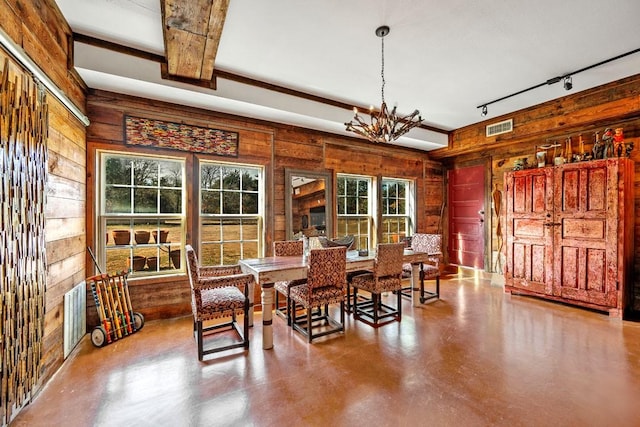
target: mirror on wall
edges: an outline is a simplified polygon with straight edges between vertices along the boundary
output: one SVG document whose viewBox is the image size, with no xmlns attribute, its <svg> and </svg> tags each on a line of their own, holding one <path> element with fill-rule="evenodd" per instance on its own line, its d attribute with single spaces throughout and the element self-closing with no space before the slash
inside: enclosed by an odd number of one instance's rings
<svg viewBox="0 0 640 427">
<path fill-rule="evenodd" d="M 286 231 L 287 239 L 292 239 L 304 235 L 308 237 L 321 236 L 333 237 L 332 223 L 332 199 L 331 195 L 332 183 L 332 173 L 290 169 L 285 169 L 285 201 Z"/>
</svg>

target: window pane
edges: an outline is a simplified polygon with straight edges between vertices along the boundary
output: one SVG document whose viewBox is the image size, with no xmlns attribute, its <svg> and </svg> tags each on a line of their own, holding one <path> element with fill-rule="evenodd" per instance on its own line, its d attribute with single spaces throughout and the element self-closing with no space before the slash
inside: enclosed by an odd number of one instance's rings
<svg viewBox="0 0 640 427">
<path fill-rule="evenodd" d="M 337 200 L 337 213 L 338 215 L 345 214 L 346 212 L 346 199 L 343 197 L 338 197 Z"/>
<path fill-rule="evenodd" d="M 206 189 L 220 189 L 220 167 L 212 165 L 203 165 L 201 168 L 201 188 Z"/>
<path fill-rule="evenodd" d="M 201 254 L 199 254 L 199 260 L 202 265 L 221 265 L 221 245 L 217 243 L 209 243 L 207 244 L 202 244 Z"/>
<path fill-rule="evenodd" d="M 398 198 L 402 199 L 406 198 L 407 191 L 407 183 L 399 183 L 398 188 Z"/>
<path fill-rule="evenodd" d="M 346 194 L 345 189 L 345 178 L 338 178 L 337 185 L 337 194 L 338 196 L 342 196 Z"/>
<path fill-rule="evenodd" d="M 220 214 L 220 192 L 216 192 L 206 191 L 202 193 L 202 201 L 201 212 L 204 214 Z"/>
<path fill-rule="evenodd" d="M 223 220 L 223 226 L 222 235 L 223 241 L 240 240 L 241 236 L 240 228 L 241 230 L 240 220 L 231 219 L 233 220 Z"/>
<path fill-rule="evenodd" d="M 368 181 L 366 180 L 359 180 L 358 183 L 358 195 L 362 197 L 363 196 L 367 196 L 368 194 Z"/>
<path fill-rule="evenodd" d="M 182 187 L 182 171 L 180 165 L 174 162 L 164 162 L 160 161 L 159 164 L 160 186 L 165 187 Z"/>
<path fill-rule="evenodd" d="M 259 171 L 255 170 L 248 170 L 243 173 L 242 186 L 242 190 L 249 191 L 253 191 L 257 192 L 259 187 L 258 186 Z"/>
<path fill-rule="evenodd" d="M 398 204 L 397 213 L 400 214 L 405 215 L 406 213 L 406 200 L 404 199 L 400 199 L 398 200 Z"/>
<path fill-rule="evenodd" d="M 242 232 L 243 240 L 256 240 L 257 241 L 259 236 L 258 223 L 258 219 L 244 219 L 242 222 Z"/>
<path fill-rule="evenodd" d="M 131 213 L 131 188 L 111 187 L 107 187 L 105 190 L 105 213 Z"/>
<path fill-rule="evenodd" d="M 106 159 L 105 166 L 105 184 L 130 184 L 131 176 L 131 160 L 126 158 L 115 158 L 111 157 Z"/>
<path fill-rule="evenodd" d="M 258 193 L 242 193 L 242 214 L 258 214 Z"/>
<path fill-rule="evenodd" d="M 224 192 L 223 195 L 223 214 L 240 214 L 240 193 L 236 193 Z"/>
<path fill-rule="evenodd" d="M 140 186 L 157 186 L 158 180 L 158 162 L 154 160 L 141 159 L 137 159 L 132 162 L 134 175 L 133 180 L 133 185 Z"/>
<path fill-rule="evenodd" d="M 218 242 L 222 240 L 221 231 L 221 221 L 216 219 L 205 219 L 202 224 L 200 231 L 203 243 L 208 242 Z"/>
<path fill-rule="evenodd" d="M 354 180 L 346 180 L 346 195 L 351 196 L 356 196 L 357 194 L 357 182 Z"/>
<path fill-rule="evenodd" d="M 157 189 L 138 188 L 134 188 L 134 213 L 157 213 Z"/>
<path fill-rule="evenodd" d="M 259 256 L 259 248 L 257 240 L 256 242 L 247 242 L 243 244 L 243 258 L 258 258 Z"/>
<path fill-rule="evenodd" d="M 130 251 L 129 249 L 115 249 L 111 250 L 108 250 L 106 256 L 106 269 L 105 271 L 110 273 L 124 270 L 128 270 Z"/>
<path fill-rule="evenodd" d="M 226 168 L 223 172 L 223 189 L 240 190 L 240 171 L 237 169 Z"/>
<path fill-rule="evenodd" d="M 177 190 L 161 189 L 160 192 L 160 213 L 182 213 L 182 190 Z"/>
<path fill-rule="evenodd" d="M 241 253 L 241 244 L 238 242 L 231 242 L 229 243 L 224 243 L 222 246 L 222 261 L 223 265 L 232 264 L 236 264 L 237 260 L 241 259 L 242 254 Z"/>
<path fill-rule="evenodd" d="M 358 200 L 358 214 L 364 214 L 364 215 L 368 214 L 368 198 L 364 197 L 360 197 Z"/>
</svg>

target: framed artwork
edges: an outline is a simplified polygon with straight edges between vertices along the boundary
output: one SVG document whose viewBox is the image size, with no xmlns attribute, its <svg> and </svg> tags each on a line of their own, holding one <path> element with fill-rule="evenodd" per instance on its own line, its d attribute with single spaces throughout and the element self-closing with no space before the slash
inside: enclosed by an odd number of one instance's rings
<svg viewBox="0 0 640 427">
<path fill-rule="evenodd" d="M 208 128 L 180 123 L 176 123 L 153 119 L 125 116 L 125 144 L 162 148 L 232 157 L 238 157 L 239 136 L 237 132 Z"/>
</svg>

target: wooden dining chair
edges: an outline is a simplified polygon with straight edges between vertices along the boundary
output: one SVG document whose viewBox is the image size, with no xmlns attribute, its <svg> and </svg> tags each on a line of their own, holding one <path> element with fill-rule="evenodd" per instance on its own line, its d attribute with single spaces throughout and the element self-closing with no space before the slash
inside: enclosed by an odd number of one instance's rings
<svg viewBox="0 0 640 427">
<path fill-rule="evenodd" d="M 402 271 L 404 247 L 404 243 L 377 244 L 376 255 L 373 270 L 367 273 L 355 276 L 351 280 L 354 319 L 362 321 L 374 327 L 378 327 L 396 320 L 401 322 L 402 308 L 401 294 L 402 284 Z M 397 302 L 395 308 L 382 302 L 382 292 L 394 292 L 397 296 Z M 364 290 L 370 293 L 370 298 L 363 299 L 358 297 L 358 290 Z"/>
<path fill-rule="evenodd" d="M 307 278 L 304 284 L 296 286 L 290 288 L 291 307 L 293 312 L 297 312 L 297 304 L 306 310 L 306 316 L 291 316 L 293 329 L 307 337 L 309 343 L 316 338 L 339 332 L 344 332 L 344 289 L 346 285 L 346 247 L 335 247 L 331 248 L 314 249 L 310 251 Z M 340 321 L 338 322 L 330 317 L 329 310 L 329 304 L 339 304 Z M 318 316 L 313 313 L 313 308 L 319 308 L 321 312 Z"/>
<path fill-rule="evenodd" d="M 429 300 L 439 298 L 440 278 L 441 270 L 440 270 L 442 258 L 441 245 L 441 240 L 442 236 L 438 234 L 415 233 L 411 239 L 411 249 L 417 252 L 421 252 L 429 254 L 429 260 L 420 264 L 420 302 L 423 303 Z M 403 266 L 403 277 L 407 277 L 411 278 L 412 272 L 412 265 L 406 262 Z M 402 289 L 402 295 L 412 299 L 413 282 L 411 286 Z M 435 291 L 425 289 L 425 280 L 435 280 Z"/>
<path fill-rule="evenodd" d="M 235 348 L 244 347 L 247 351 L 249 348 L 249 291 L 254 280 L 253 274 L 241 274 L 239 266 L 200 266 L 195 251 L 190 245 L 186 245 L 187 268 L 191 290 L 191 301 L 194 320 L 194 332 L 197 343 L 198 359 L 202 362 L 204 355 Z M 204 349 L 203 339 L 206 334 L 228 331 L 229 329 L 235 331 L 240 339 L 230 344 L 214 346 Z M 228 322 L 219 322 L 205 328 L 202 323 L 230 317 Z M 236 320 L 237 314 L 243 314 L 244 320 L 242 331 Z"/>
<path fill-rule="evenodd" d="M 291 281 L 278 281 L 274 283 L 275 295 L 275 314 L 286 320 L 288 325 L 291 325 L 290 294 L 290 287 L 305 283 L 305 280 L 295 280 Z M 287 241 L 273 241 L 273 248 L 274 256 L 302 256 L 304 251 L 304 242 L 301 240 L 291 240 Z M 282 308 L 279 301 L 279 293 L 285 296 L 285 304 Z"/>
</svg>

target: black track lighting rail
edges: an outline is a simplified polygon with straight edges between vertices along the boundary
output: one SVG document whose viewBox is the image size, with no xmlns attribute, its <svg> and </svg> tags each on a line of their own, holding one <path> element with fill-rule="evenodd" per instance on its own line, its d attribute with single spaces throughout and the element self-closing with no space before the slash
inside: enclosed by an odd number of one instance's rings
<svg viewBox="0 0 640 427">
<path fill-rule="evenodd" d="M 640 52 L 640 48 L 638 48 L 633 50 L 582 68 L 562 75 L 551 78 L 546 81 L 516 92 L 479 105 L 475 108 L 481 109 L 483 117 L 487 114 L 487 106 L 538 88 L 547 85 L 552 85 L 577 74 L 625 57 L 636 53 Z M 570 90 L 572 86 L 568 86 L 565 82 L 565 89 Z"/>
</svg>

